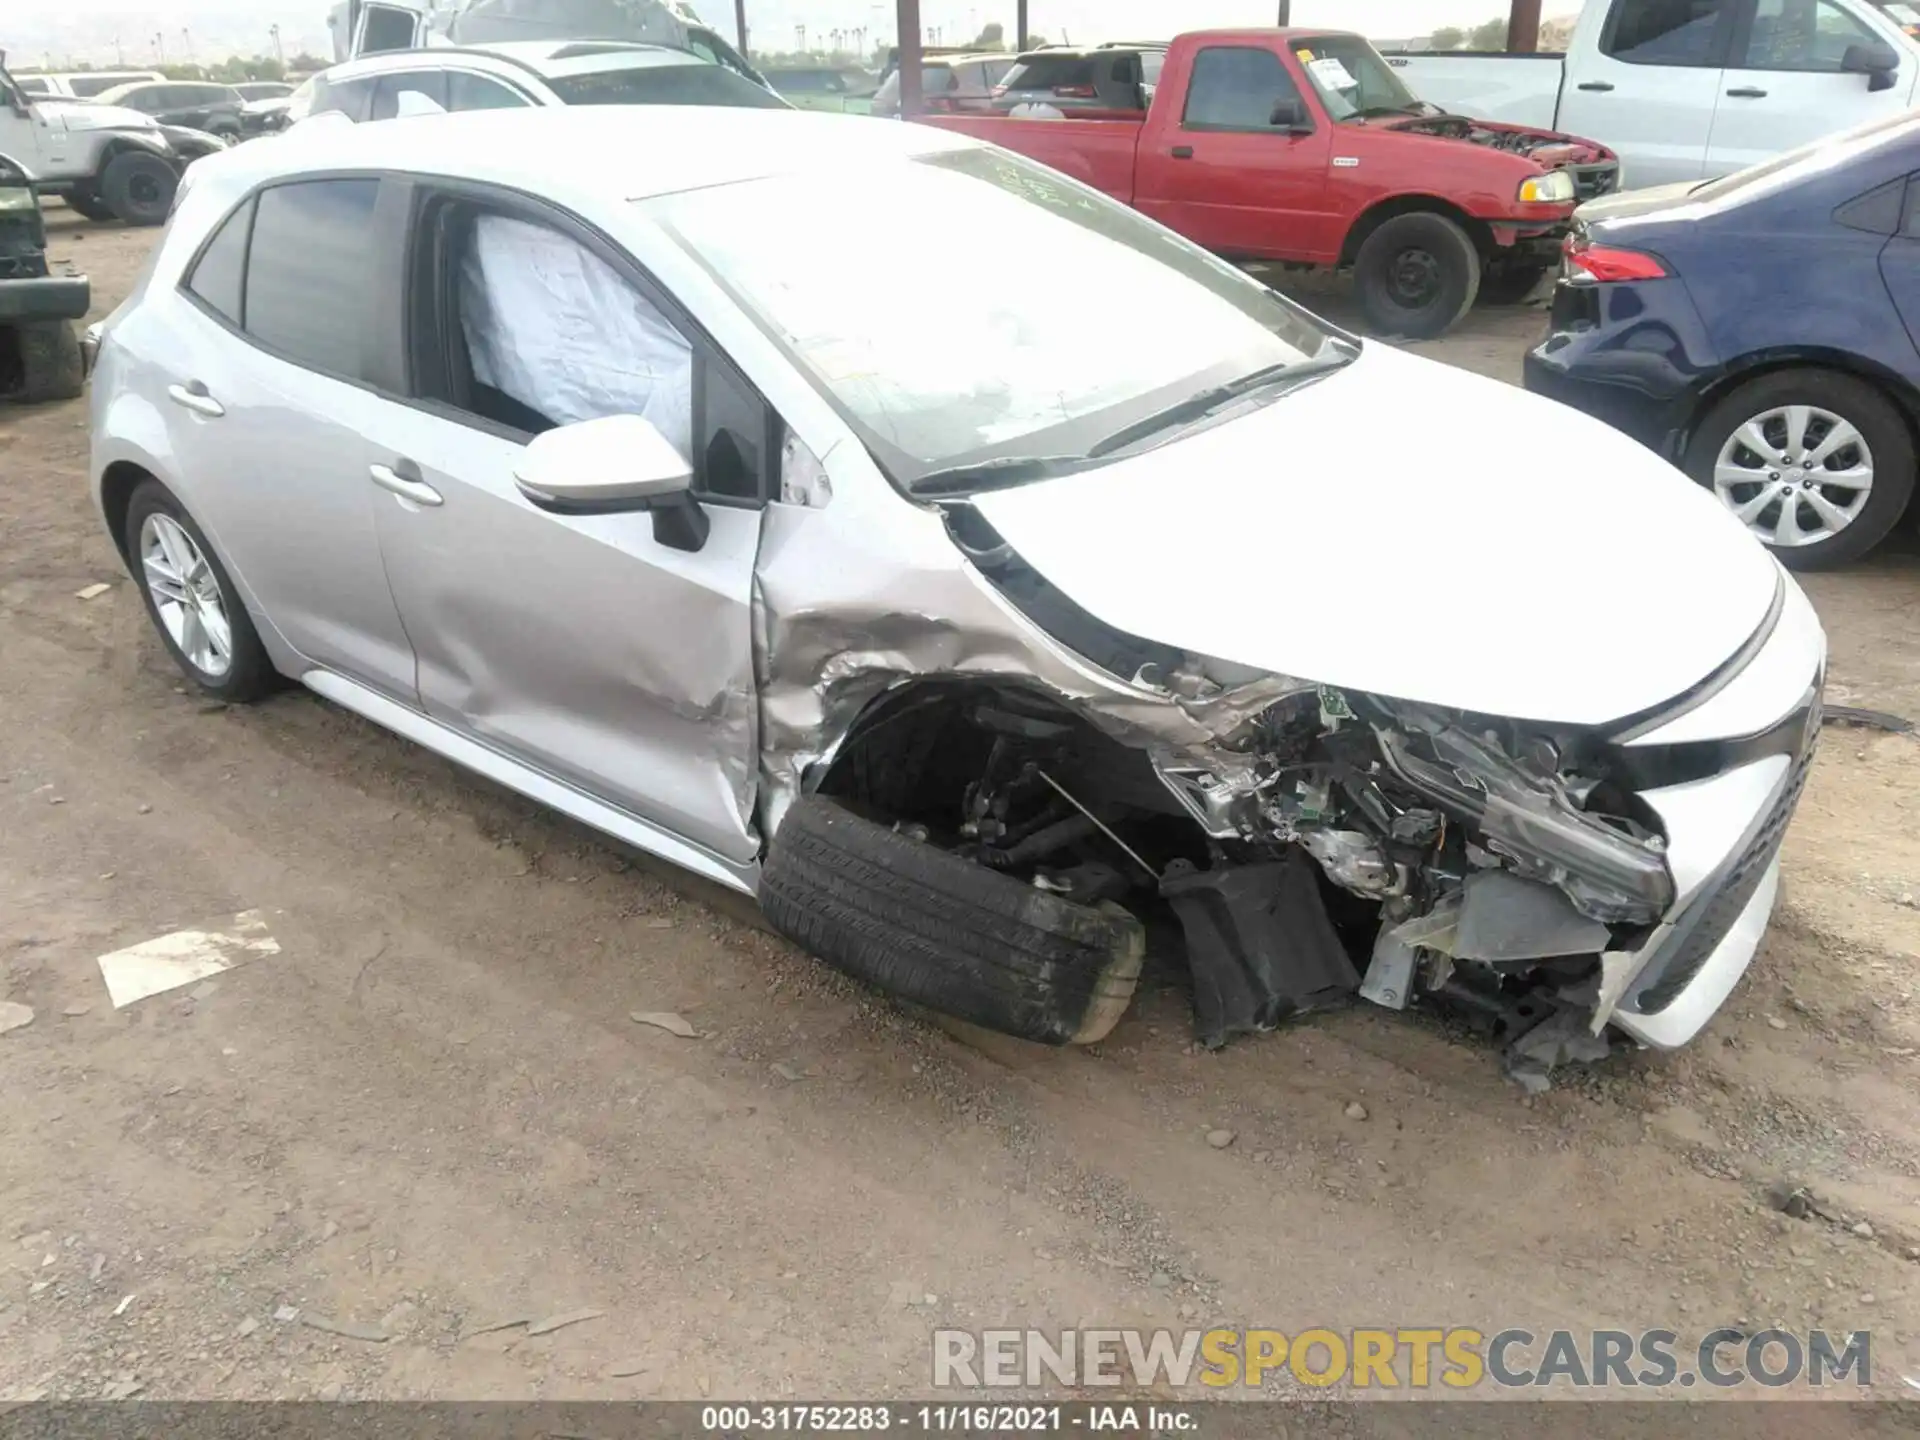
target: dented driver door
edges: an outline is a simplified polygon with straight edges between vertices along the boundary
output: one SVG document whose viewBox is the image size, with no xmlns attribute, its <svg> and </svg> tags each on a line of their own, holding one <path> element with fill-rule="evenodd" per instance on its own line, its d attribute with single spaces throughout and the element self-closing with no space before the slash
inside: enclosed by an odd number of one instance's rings
<svg viewBox="0 0 1920 1440">
<path fill-rule="evenodd" d="M 409 271 L 458 277 L 432 288 L 432 353 L 460 358 L 456 373 L 419 366 L 415 403 L 386 405 L 367 441 L 382 474 L 371 478 L 381 549 L 404 626 L 418 656 L 418 700 L 428 715 L 503 754 L 741 868 L 759 855 L 752 819 L 757 783 L 758 724 L 750 622 L 754 565 L 759 547 L 766 416 L 729 388 L 722 361 L 682 339 L 665 301 L 601 239 L 591 251 L 545 211 L 537 223 L 448 194 L 423 197 L 416 243 L 435 253 Z M 676 548 L 647 511 L 567 515 L 538 505 L 520 490 L 515 474 L 532 432 L 607 414 L 640 414 L 694 462 L 695 492 L 709 525 L 698 547 Z"/>
</svg>

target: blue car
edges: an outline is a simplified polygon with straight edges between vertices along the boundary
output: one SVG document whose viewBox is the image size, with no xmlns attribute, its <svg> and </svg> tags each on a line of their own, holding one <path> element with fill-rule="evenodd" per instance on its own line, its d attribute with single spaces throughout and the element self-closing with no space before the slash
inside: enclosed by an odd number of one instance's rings
<svg viewBox="0 0 1920 1440">
<path fill-rule="evenodd" d="M 1526 357 L 1525 385 L 1604 420 L 1667 457 L 1716 494 L 1786 565 L 1803 570 L 1845 563 L 1863 556 L 1902 520 L 1914 490 L 1920 382 L 1920 113 L 1907 113 L 1835 136 L 1721 179 L 1622 193 L 1582 206 L 1566 244 L 1548 338 Z"/>
</svg>

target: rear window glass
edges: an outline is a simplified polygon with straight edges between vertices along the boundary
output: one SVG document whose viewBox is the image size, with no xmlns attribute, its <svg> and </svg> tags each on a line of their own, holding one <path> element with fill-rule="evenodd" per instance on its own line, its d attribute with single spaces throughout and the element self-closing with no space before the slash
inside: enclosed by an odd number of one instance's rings
<svg viewBox="0 0 1920 1440">
<path fill-rule="evenodd" d="M 570 105 L 625 104 L 691 105 L 754 108 L 788 108 L 784 102 L 767 90 L 718 65 L 702 64 L 631 68 L 550 79 L 548 83 L 563 102 Z"/>
<path fill-rule="evenodd" d="M 80 98 L 92 98 L 127 81 L 124 76 L 74 76 L 69 81 L 69 87 L 73 95 Z"/>
<path fill-rule="evenodd" d="M 203 251 L 187 282 L 188 291 L 206 305 L 237 326 L 243 322 L 242 295 L 249 235 L 254 205 L 250 200 L 226 220 Z"/>
<path fill-rule="evenodd" d="M 361 300 L 374 267 L 372 219 L 380 183 L 373 178 L 353 178 L 298 182 L 269 188 L 259 195 L 245 288 L 245 330 L 297 364 L 345 378 L 361 378 L 363 345 Z"/>
</svg>

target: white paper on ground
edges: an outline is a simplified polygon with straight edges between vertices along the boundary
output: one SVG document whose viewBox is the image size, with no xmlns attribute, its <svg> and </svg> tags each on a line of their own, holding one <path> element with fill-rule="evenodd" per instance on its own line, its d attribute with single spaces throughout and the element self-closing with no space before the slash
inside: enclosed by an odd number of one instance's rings
<svg viewBox="0 0 1920 1440">
<path fill-rule="evenodd" d="M 207 978 L 261 956 L 278 954 L 280 947 L 267 931 L 266 921 L 261 911 L 251 910 L 236 915 L 225 929 L 176 931 L 99 957 L 97 962 L 114 1008 L 118 1009 L 142 999 Z"/>
</svg>

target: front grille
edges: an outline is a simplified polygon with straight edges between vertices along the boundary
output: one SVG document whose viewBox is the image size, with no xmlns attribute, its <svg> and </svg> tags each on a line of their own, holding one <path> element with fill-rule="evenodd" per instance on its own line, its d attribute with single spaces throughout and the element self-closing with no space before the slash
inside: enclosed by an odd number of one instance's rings
<svg viewBox="0 0 1920 1440">
<path fill-rule="evenodd" d="M 1710 893 L 1699 898 L 1683 919 L 1684 933 L 1657 980 L 1640 993 L 1635 1008 L 1641 1014 L 1656 1014 L 1672 1003 L 1700 971 L 1752 899 L 1781 845 L 1811 769 L 1814 747 L 1811 743 L 1799 760 L 1781 796 L 1745 850 Z M 1818 718 L 1816 713 L 1810 728 L 1817 732 Z"/>
<path fill-rule="evenodd" d="M 1584 202 L 1613 192 L 1618 187 L 1619 167 L 1616 161 L 1569 167 L 1574 179 L 1577 199 Z"/>
</svg>

